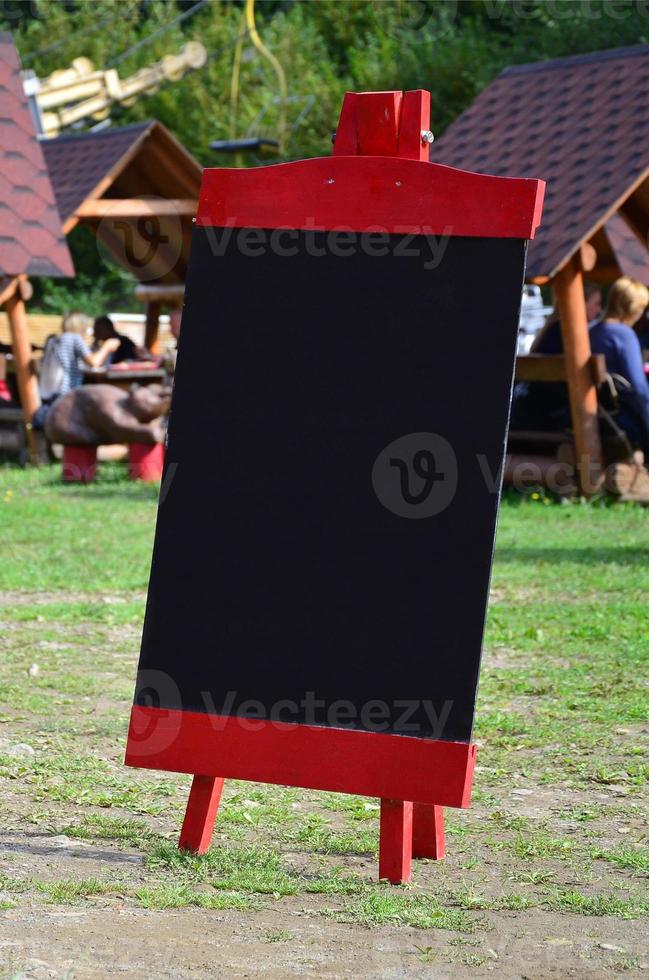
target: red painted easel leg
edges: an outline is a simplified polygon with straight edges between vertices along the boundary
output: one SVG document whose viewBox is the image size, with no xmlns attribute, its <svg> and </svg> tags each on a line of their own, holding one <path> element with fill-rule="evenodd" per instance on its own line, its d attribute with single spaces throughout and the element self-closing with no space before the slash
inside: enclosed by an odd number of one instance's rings
<svg viewBox="0 0 649 980">
<path fill-rule="evenodd" d="M 444 808 L 440 806 L 415 803 L 413 810 L 413 857 L 422 858 L 443 859 L 445 854 Z"/>
<path fill-rule="evenodd" d="M 410 881 L 411 875 L 413 803 L 386 799 L 381 799 L 380 822 L 379 879 L 386 879 L 395 885 Z"/>
<path fill-rule="evenodd" d="M 203 854 L 208 850 L 212 837 L 216 817 L 223 787 L 224 780 L 218 777 L 194 775 L 179 841 L 179 848 L 199 854 Z"/>
</svg>

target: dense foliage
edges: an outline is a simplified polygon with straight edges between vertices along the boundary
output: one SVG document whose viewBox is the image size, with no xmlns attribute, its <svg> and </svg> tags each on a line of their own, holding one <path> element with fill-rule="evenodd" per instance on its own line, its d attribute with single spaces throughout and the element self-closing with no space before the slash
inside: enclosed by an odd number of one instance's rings
<svg viewBox="0 0 649 980">
<path fill-rule="evenodd" d="M 649 35 L 649 5 L 639 0 L 257 0 L 257 25 L 264 41 L 280 61 L 287 75 L 288 99 L 284 159 L 328 153 L 343 91 L 427 87 L 433 92 L 433 129 L 439 134 L 506 65 L 648 41 Z M 177 49 L 190 39 L 200 39 L 209 53 L 205 67 L 110 115 L 114 125 L 155 117 L 164 122 L 204 165 L 224 162 L 209 149 L 210 141 L 237 136 L 278 137 L 279 107 L 277 78 L 271 65 L 257 53 L 246 33 L 241 2 L 178 0 L 5 0 L 0 3 L 0 29 L 12 30 L 24 64 L 42 77 L 82 55 L 90 58 L 96 66 L 117 68 L 121 78 Z M 109 304 L 129 300 L 130 286 L 117 272 L 107 273 L 87 235 L 76 235 L 71 244 L 81 276 L 75 285 L 92 296 L 92 304 L 103 296 Z M 244 39 L 237 118 L 233 119 L 230 91 L 235 47 L 239 36 Z M 67 303 L 67 287 L 43 284 L 38 298 L 43 307 L 59 309 Z M 261 161 L 251 154 L 243 162 L 252 166 Z"/>
</svg>

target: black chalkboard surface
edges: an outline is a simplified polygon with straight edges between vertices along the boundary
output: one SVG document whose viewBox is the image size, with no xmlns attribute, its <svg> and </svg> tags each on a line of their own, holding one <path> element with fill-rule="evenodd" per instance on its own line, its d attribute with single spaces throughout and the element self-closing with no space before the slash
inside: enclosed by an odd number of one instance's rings
<svg viewBox="0 0 649 980">
<path fill-rule="evenodd" d="M 471 736 L 514 361 L 525 252 L 523 239 L 450 237 L 444 242 L 391 234 L 384 254 L 376 254 L 369 235 L 357 235 L 355 250 L 333 255 L 324 233 L 294 235 L 295 254 L 244 254 L 236 237 L 216 228 L 195 228 L 177 365 L 163 491 L 157 526 L 136 704 L 151 705 L 150 671 L 162 671 L 171 679 L 155 697 L 159 707 L 467 741 Z"/>
</svg>

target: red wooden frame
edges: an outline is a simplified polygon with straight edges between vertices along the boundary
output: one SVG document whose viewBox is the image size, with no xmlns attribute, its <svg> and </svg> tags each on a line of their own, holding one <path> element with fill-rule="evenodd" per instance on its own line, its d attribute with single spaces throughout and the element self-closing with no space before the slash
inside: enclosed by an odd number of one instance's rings
<svg viewBox="0 0 649 980">
<path fill-rule="evenodd" d="M 407 235 L 436 235 L 532 239 L 540 222 L 544 188 L 543 181 L 475 174 L 428 162 L 429 92 L 346 93 L 331 157 L 253 169 L 213 169 L 204 171 L 197 220 L 198 226 L 217 228 L 373 232 Z M 468 807 L 477 748 L 470 744 L 363 731 L 295 724 L 134 705 L 132 710 L 126 757 L 127 765 L 191 773 L 194 777 L 179 846 L 202 854 L 208 848 L 225 777 L 380 797 L 381 801 L 379 876 L 395 883 L 410 880 L 412 856 L 438 859 L 444 857 L 444 806 Z"/>
<path fill-rule="evenodd" d="M 411 857 L 441 859 L 445 855 L 443 806 L 469 807 L 477 747 L 471 744 L 355 730 L 323 727 L 134 705 L 132 709 L 125 763 L 130 766 L 195 774 L 178 846 L 202 855 L 209 847 L 225 777 L 381 797 L 379 876 L 395 884 L 411 880 Z"/>
<path fill-rule="evenodd" d="M 353 157 L 335 156 L 270 166 L 260 169 L 207 169 L 204 173 L 196 224 L 216 227 L 371 232 L 396 234 L 443 235 L 495 238 L 532 239 L 540 222 L 544 183 L 535 179 L 495 177 L 472 173 L 432 163 L 394 157 Z"/>
<path fill-rule="evenodd" d="M 125 763 L 131 766 L 288 785 L 465 808 L 469 805 L 476 750 L 472 744 L 364 731 L 167 709 L 134 705 L 132 709 Z"/>
</svg>

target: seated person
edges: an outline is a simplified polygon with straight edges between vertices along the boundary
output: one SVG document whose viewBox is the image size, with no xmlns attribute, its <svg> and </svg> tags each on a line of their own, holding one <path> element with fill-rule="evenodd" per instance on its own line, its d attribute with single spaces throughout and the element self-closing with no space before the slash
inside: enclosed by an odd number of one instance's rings
<svg viewBox="0 0 649 980">
<path fill-rule="evenodd" d="M 625 276 L 617 280 L 610 289 L 604 318 L 590 326 L 590 340 L 592 353 L 605 355 L 608 374 L 620 376 L 629 385 L 617 388 L 620 407 L 616 420 L 617 424 L 625 431 L 630 441 L 644 452 L 645 458 L 649 462 L 649 384 L 645 375 L 641 345 L 634 328 L 643 315 L 649 303 L 649 289 L 637 280 Z"/>
<path fill-rule="evenodd" d="M 97 350 L 91 351 L 84 338 L 88 332 L 91 320 L 84 313 L 70 312 L 63 317 L 61 328 L 61 335 L 55 335 L 48 340 L 41 370 L 43 370 L 50 349 L 55 352 L 57 365 L 61 366 L 60 377 L 54 395 L 47 396 L 49 400 L 83 384 L 83 365 L 94 367 L 102 366 L 117 349 L 118 344 L 116 340 L 107 338 Z"/>
<path fill-rule="evenodd" d="M 649 384 L 645 376 L 640 342 L 633 328 L 649 304 L 649 290 L 641 283 L 629 277 L 621 277 L 610 288 L 605 315 L 589 324 L 591 353 L 605 355 L 608 374 L 620 376 L 627 385 L 619 388 L 620 408 L 615 421 L 625 432 L 633 445 L 643 450 L 645 459 L 649 460 Z M 567 428 L 570 423 L 566 386 L 536 382 L 524 391 L 517 384 L 512 409 L 512 428 L 551 429 Z M 535 352 L 550 354 L 562 353 L 563 349 L 560 327 L 557 321 L 546 325 L 539 336 L 539 344 Z M 559 389 L 549 415 L 542 414 L 548 407 L 543 392 L 534 390 L 544 388 Z"/>
<path fill-rule="evenodd" d="M 98 350 L 91 351 L 83 337 L 88 333 L 91 321 L 85 314 L 77 312 L 69 312 L 63 318 L 61 325 L 61 334 L 50 336 L 47 340 L 40 368 L 39 384 L 41 400 L 41 404 L 32 418 L 32 424 L 35 429 L 42 429 L 47 415 L 53 403 L 61 396 L 83 384 L 83 366 L 96 367 L 102 366 L 116 349 L 118 342 L 114 339 L 106 339 Z"/>
<path fill-rule="evenodd" d="M 110 358 L 108 363 L 113 364 L 128 360 L 136 360 L 138 356 L 136 345 L 129 337 L 119 334 L 116 330 L 112 321 L 108 316 L 102 315 L 95 319 L 93 327 L 93 332 L 95 345 L 100 345 L 107 340 L 116 340 L 117 343 Z"/>
<path fill-rule="evenodd" d="M 646 310 L 635 325 L 634 330 L 638 337 L 643 354 L 643 358 L 645 362 L 649 361 L 649 310 Z"/>
<path fill-rule="evenodd" d="M 521 430 L 544 431 L 562 431 L 568 428 L 571 423 L 567 385 L 562 382 L 518 382 L 515 386 L 513 395 L 511 419 L 511 428 Z M 556 308 L 548 317 L 544 326 L 535 338 L 530 350 L 530 354 L 558 355 L 563 352 L 562 336 L 558 312 Z M 584 288 L 587 318 L 589 325 L 601 315 L 602 296 L 600 287 L 592 283 L 586 283 Z"/>
</svg>

